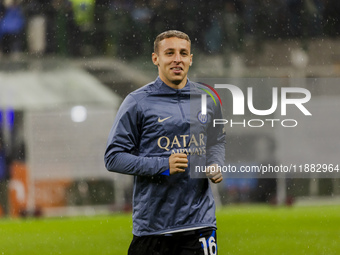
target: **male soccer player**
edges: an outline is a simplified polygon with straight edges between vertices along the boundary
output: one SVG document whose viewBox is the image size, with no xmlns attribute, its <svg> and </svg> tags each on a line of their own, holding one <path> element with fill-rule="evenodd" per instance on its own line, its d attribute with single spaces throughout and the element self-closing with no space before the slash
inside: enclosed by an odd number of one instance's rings
<svg viewBox="0 0 340 255">
<path fill-rule="evenodd" d="M 209 180 L 213 183 L 220 183 L 223 178 L 220 171 L 211 171 L 210 167 L 224 164 L 225 146 L 225 135 L 221 127 L 213 127 L 212 122 L 213 118 L 222 118 L 220 108 L 210 101 L 207 104 L 207 115 L 201 116 L 201 103 L 202 85 L 189 81 L 187 77 L 188 70 L 192 63 L 191 42 L 189 38 L 185 33 L 173 29 L 162 33 L 155 39 L 152 61 L 158 68 L 158 76 L 156 80 L 129 94 L 125 99 L 119 109 L 110 133 L 105 154 L 105 163 L 108 170 L 120 173 L 134 175 L 133 208 L 133 238 L 128 251 L 129 255 L 171 254 L 182 255 L 200 254 L 205 255 L 217 254 L 215 206 Z M 191 170 L 194 164 L 205 166 L 209 169 L 208 178 L 194 178 Z"/>
</svg>

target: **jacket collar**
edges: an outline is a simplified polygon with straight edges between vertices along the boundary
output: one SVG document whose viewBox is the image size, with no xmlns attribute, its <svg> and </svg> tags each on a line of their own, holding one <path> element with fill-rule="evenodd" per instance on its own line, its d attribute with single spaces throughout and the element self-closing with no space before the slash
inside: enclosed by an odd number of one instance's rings
<svg viewBox="0 0 340 255">
<path fill-rule="evenodd" d="M 163 94 L 190 94 L 193 92 L 197 92 L 197 89 L 195 85 L 188 79 L 186 85 L 181 89 L 176 89 L 172 88 L 166 84 L 161 80 L 159 76 L 158 76 L 154 83 L 156 89 L 158 93 Z"/>
</svg>

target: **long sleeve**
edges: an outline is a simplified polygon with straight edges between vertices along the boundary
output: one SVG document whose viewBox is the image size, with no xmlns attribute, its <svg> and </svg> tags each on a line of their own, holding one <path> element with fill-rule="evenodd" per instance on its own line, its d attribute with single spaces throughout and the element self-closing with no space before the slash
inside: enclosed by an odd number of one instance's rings
<svg viewBox="0 0 340 255">
<path fill-rule="evenodd" d="M 169 168 L 168 158 L 162 157 L 147 157 L 138 155 L 141 127 L 141 111 L 138 110 L 138 104 L 132 95 L 128 95 L 120 107 L 109 135 L 104 159 L 106 168 L 110 171 L 126 174 L 135 175 L 140 175 L 149 176 L 159 174 L 165 171 Z"/>
<path fill-rule="evenodd" d="M 207 165 L 216 164 L 223 166 L 225 163 L 225 149 L 226 139 L 225 141 L 226 136 L 225 134 L 223 125 L 216 125 L 216 127 L 213 127 L 213 123 L 210 123 L 210 125 L 208 129 L 208 133 L 207 138 L 208 136 L 207 147 Z M 222 112 L 220 107 L 219 107 L 215 110 L 214 114 L 213 119 L 222 119 Z"/>
</svg>

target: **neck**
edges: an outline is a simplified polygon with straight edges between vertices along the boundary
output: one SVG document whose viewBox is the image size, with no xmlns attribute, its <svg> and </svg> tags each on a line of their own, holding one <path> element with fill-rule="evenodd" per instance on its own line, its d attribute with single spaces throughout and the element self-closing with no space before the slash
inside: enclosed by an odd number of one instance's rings
<svg viewBox="0 0 340 255">
<path fill-rule="evenodd" d="M 174 89 L 180 89 L 184 88 L 187 82 L 187 77 L 186 77 L 181 81 L 177 82 L 179 83 L 169 81 L 169 80 L 164 79 L 161 77 L 160 77 L 163 82 L 168 86 Z"/>
</svg>

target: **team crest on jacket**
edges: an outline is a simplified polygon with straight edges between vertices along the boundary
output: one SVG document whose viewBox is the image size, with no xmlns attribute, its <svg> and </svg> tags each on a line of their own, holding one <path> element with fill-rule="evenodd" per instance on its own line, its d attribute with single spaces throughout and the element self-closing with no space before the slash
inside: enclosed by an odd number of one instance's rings
<svg viewBox="0 0 340 255">
<path fill-rule="evenodd" d="M 198 120 L 203 124 L 205 124 L 206 123 L 208 119 L 208 115 L 202 115 L 201 110 L 198 114 Z"/>
</svg>

